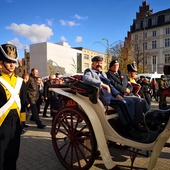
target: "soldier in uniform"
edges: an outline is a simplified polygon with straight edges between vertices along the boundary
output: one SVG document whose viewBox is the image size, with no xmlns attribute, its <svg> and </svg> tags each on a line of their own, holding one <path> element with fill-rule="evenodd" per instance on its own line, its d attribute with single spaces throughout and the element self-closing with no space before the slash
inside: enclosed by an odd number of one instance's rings
<svg viewBox="0 0 170 170">
<path fill-rule="evenodd" d="M 5 43 L 7 44 L 0 45 L 0 64 L 2 68 L 2 71 L 0 75 L 0 170 L 16 170 L 16 162 L 19 154 L 20 142 L 20 137 L 22 130 L 23 125 L 26 119 L 25 106 L 26 91 L 26 87 L 24 83 L 22 78 L 19 77 L 14 74 L 15 69 L 18 63 L 18 55 L 17 48 L 13 45 L 10 43 Z"/>
</svg>

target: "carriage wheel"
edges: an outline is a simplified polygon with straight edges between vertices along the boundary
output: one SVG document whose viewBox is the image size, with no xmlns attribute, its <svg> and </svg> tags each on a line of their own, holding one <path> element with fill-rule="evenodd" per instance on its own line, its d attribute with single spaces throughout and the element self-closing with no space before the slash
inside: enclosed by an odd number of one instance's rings
<svg viewBox="0 0 170 170">
<path fill-rule="evenodd" d="M 92 126 L 88 118 L 82 110 L 81 110 L 77 107 L 65 107 L 61 109 L 60 109 L 56 116 L 54 118 L 52 126 L 52 131 L 51 133 L 52 137 L 52 141 L 55 152 L 57 156 L 60 161 L 67 169 L 72 170 L 78 169 L 85 170 L 89 170 L 93 163 L 94 163 L 95 157 L 97 150 L 97 145 L 96 140 Z"/>
</svg>

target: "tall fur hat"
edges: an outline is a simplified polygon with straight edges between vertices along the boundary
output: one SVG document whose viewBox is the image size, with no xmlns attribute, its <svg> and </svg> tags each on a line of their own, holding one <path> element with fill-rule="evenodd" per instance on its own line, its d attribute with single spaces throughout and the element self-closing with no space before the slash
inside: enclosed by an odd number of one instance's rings
<svg viewBox="0 0 170 170">
<path fill-rule="evenodd" d="M 18 63 L 18 54 L 16 46 L 15 46 L 9 42 L 8 43 L 0 45 L 0 61 L 13 61 L 17 63 Z"/>
</svg>

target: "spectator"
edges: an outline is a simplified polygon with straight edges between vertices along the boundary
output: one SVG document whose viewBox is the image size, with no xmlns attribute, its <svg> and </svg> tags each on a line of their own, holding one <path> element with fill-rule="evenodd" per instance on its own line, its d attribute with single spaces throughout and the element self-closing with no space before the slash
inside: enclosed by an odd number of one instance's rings
<svg viewBox="0 0 170 170">
<path fill-rule="evenodd" d="M 158 88 L 158 84 L 155 78 L 153 78 L 151 82 L 151 92 L 152 90 L 151 95 L 152 93 L 151 98 L 154 97 L 155 101 L 158 101 L 158 97 L 157 92 Z"/>
<path fill-rule="evenodd" d="M 145 78 L 145 76 L 141 75 L 140 77 L 136 82 L 141 85 L 141 84 Z"/>
<path fill-rule="evenodd" d="M 38 85 L 39 97 L 36 103 L 38 111 L 38 113 L 41 113 L 40 108 L 40 107 L 42 104 L 44 100 L 44 85 L 42 81 L 42 78 L 40 77 L 38 77 L 36 78 Z"/>
<path fill-rule="evenodd" d="M 0 75 L 0 170 L 16 170 L 16 163 L 19 155 L 20 141 L 20 135 L 22 131 L 22 124 L 25 122 L 26 118 L 25 108 L 26 88 L 25 83 L 23 83 L 23 79 L 15 75 L 14 72 L 18 62 L 18 55 L 17 48 L 13 45 L 11 43 L 7 43 L 0 46 L 0 64 L 2 68 L 2 71 Z"/>
<path fill-rule="evenodd" d="M 50 104 L 51 106 L 51 101 L 50 96 L 51 98 L 51 92 L 49 90 L 51 84 L 55 83 L 55 75 L 51 75 L 49 76 L 49 80 L 47 80 L 44 84 L 44 96 L 45 104 L 43 112 L 43 117 L 48 117 L 47 114 L 47 110 L 50 105 L 50 115 L 52 116 L 51 108 Z"/>
<path fill-rule="evenodd" d="M 29 74 L 28 73 L 24 73 L 22 76 L 23 80 L 25 83 L 25 84 L 27 88 L 27 83 L 29 79 Z M 30 105 L 26 97 L 26 120 L 27 120 L 29 115 L 29 111 Z M 24 123 L 24 127 L 29 127 L 29 125 L 25 124 Z M 23 129 L 23 133 L 25 133 L 25 129 Z"/>
<path fill-rule="evenodd" d="M 141 88 L 144 94 L 146 100 L 149 106 L 151 105 L 151 93 L 150 95 L 151 90 L 150 83 L 150 79 L 147 77 L 146 77 L 141 84 L 141 87 L 143 88 Z"/>
<path fill-rule="evenodd" d="M 160 99 L 159 100 L 159 109 L 163 109 L 166 108 L 167 104 L 166 105 L 167 101 L 166 103 L 166 97 L 168 90 L 167 92 L 169 85 L 167 79 L 165 75 L 161 75 L 161 80 L 159 80 L 158 85 Z"/>
<path fill-rule="evenodd" d="M 43 125 L 41 121 L 40 120 L 37 107 L 36 104 L 37 101 L 39 97 L 38 84 L 36 79 L 38 76 L 38 69 L 36 68 L 32 68 L 31 71 L 30 77 L 27 83 L 28 85 L 27 94 L 28 100 L 30 104 L 30 108 L 32 113 L 32 115 L 30 119 L 30 120 L 34 120 L 37 125 L 37 128 L 43 129 L 46 125 Z"/>
</svg>

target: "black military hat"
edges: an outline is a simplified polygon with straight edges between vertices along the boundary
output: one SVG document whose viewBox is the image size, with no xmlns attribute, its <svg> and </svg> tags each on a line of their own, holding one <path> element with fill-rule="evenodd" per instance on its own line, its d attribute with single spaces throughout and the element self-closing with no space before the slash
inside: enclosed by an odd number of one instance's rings
<svg viewBox="0 0 170 170">
<path fill-rule="evenodd" d="M 152 77 L 146 76 L 146 78 L 150 80 L 151 78 Z"/>
<path fill-rule="evenodd" d="M 16 46 L 14 46 L 14 45 L 10 43 L 8 43 L 0 45 L 0 61 L 13 61 L 17 63 L 18 63 L 18 54 Z"/>
<path fill-rule="evenodd" d="M 109 65 L 109 69 L 110 68 L 116 63 L 119 63 L 118 60 L 112 60 Z"/>
<path fill-rule="evenodd" d="M 161 75 L 161 78 L 166 78 L 166 75 Z"/>
<path fill-rule="evenodd" d="M 96 61 L 103 61 L 103 57 L 101 56 L 97 56 L 93 57 L 91 61 L 93 62 Z"/>
<path fill-rule="evenodd" d="M 135 63 L 130 63 L 132 64 L 128 64 L 127 67 L 128 72 L 137 72 L 137 69 Z"/>
<path fill-rule="evenodd" d="M 140 78 L 145 78 L 145 76 L 141 75 Z"/>
</svg>

